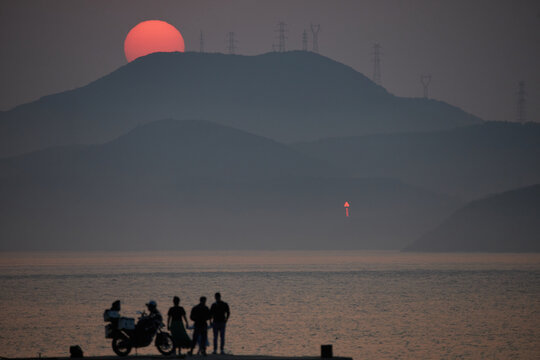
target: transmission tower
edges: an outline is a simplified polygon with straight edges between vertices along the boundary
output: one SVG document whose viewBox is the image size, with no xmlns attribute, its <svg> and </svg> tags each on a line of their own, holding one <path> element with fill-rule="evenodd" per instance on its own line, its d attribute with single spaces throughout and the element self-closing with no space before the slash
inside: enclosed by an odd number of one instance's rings
<svg viewBox="0 0 540 360">
<path fill-rule="evenodd" d="M 277 35 L 278 39 L 278 52 L 285 52 L 286 46 L 285 48 L 286 34 L 286 25 L 284 22 L 280 22 L 277 24 L 277 28 L 275 31 L 279 34 Z"/>
<path fill-rule="evenodd" d="M 421 75 L 420 79 L 423 86 L 423 97 L 427 99 L 428 97 L 428 88 L 431 81 L 431 75 L 429 74 L 425 74 L 427 75 Z"/>
<path fill-rule="evenodd" d="M 319 52 L 318 41 L 318 34 L 320 30 L 320 25 L 318 24 L 316 25 L 310 24 L 312 34 L 313 38 L 313 46 L 312 50 L 314 53 L 318 53 Z"/>
<path fill-rule="evenodd" d="M 204 39 L 202 29 L 200 32 L 200 42 L 199 46 L 200 44 L 199 52 L 202 53 L 204 52 Z"/>
<path fill-rule="evenodd" d="M 380 51 L 381 47 L 379 43 L 375 43 L 374 45 L 373 43 L 373 62 L 374 66 L 373 75 L 373 81 L 377 84 L 381 85 L 381 70 L 380 66 L 381 60 L 381 56 Z"/>
<path fill-rule="evenodd" d="M 517 122 L 524 123 L 526 122 L 526 111 L 525 104 L 526 106 L 526 101 L 525 82 L 521 80 L 518 84 L 517 101 Z"/>
<path fill-rule="evenodd" d="M 302 34 L 302 50 L 304 51 L 308 51 L 308 36 L 306 31 L 305 28 Z"/>
<path fill-rule="evenodd" d="M 237 41 L 235 38 L 235 33 L 233 32 L 228 32 L 226 36 L 227 50 L 229 54 L 235 54 L 237 47 L 236 45 Z"/>
</svg>

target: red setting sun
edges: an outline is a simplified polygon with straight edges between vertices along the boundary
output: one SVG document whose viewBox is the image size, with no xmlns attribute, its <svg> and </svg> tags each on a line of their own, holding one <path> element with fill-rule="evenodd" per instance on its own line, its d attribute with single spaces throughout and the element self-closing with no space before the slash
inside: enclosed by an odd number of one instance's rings
<svg viewBox="0 0 540 360">
<path fill-rule="evenodd" d="M 149 20 L 140 23 L 131 29 L 124 42 L 124 49 L 126 58 L 129 63 L 137 58 L 156 52 L 185 52 L 185 47 L 184 40 L 180 32 L 173 26 L 164 21 L 156 20 Z"/>
</svg>

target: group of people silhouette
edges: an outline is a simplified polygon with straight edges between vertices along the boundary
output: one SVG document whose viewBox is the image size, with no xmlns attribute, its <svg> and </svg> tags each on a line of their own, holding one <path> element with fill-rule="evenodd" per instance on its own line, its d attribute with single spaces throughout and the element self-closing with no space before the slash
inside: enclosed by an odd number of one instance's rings
<svg viewBox="0 0 540 360">
<path fill-rule="evenodd" d="M 225 335 L 226 324 L 230 316 L 230 309 L 228 304 L 221 300 L 221 295 L 218 291 L 215 295 L 215 301 L 209 309 L 206 304 L 207 298 L 204 296 L 200 297 L 200 302 L 191 309 L 189 320 L 193 321 L 193 326 L 190 328 L 185 309 L 180 304 L 180 298 L 174 295 L 173 302 L 173 306 L 168 310 L 167 327 L 171 332 L 176 352 L 178 349 L 178 355 L 181 355 L 181 348 L 189 349 L 188 355 L 192 355 L 195 346 L 198 346 L 199 354 L 206 355 L 206 349 L 208 342 L 208 335 L 207 331 L 210 326 L 213 330 L 213 354 L 217 354 L 219 337 L 220 353 L 224 355 Z M 191 339 L 185 330 L 193 328 L 193 336 Z M 154 311 L 159 313 L 155 306 Z"/>
</svg>

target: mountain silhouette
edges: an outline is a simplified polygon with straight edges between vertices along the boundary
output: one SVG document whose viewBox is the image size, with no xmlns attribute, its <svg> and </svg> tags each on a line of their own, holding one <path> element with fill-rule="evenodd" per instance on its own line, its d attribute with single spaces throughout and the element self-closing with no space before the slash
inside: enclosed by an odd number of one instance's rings
<svg viewBox="0 0 540 360">
<path fill-rule="evenodd" d="M 209 120 L 280 141 L 296 141 L 311 140 L 323 137 L 411 131 L 425 131 L 451 128 L 478 123 L 480 119 L 446 103 L 429 99 L 396 97 L 348 66 L 311 52 L 293 51 L 284 53 L 270 53 L 257 56 L 248 56 L 200 53 L 156 53 L 138 59 L 83 87 L 42 98 L 34 102 L 0 113 L 0 156 L 9 156 L 60 145 L 91 144 L 107 142 L 146 122 L 165 118 Z"/>
<path fill-rule="evenodd" d="M 531 186 L 493 195 L 470 203 L 456 212 L 437 227 L 406 248 L 407 251 L 437 252 L 540 252 L 540 185 Z"/>
<path fill-rule="evenodd" d="M 278 142 L 228 127 L 203 121 L 162 120 L 145 124 L 114 140 L 100 145 L 81 145 L 56 147 L 0 160 L 0 248 L 4 250 L 70 249 L 317 249 L 361 248 L 399 249 L 418 237 L 427 229 L 434 226 L 459 205 L 454 199 L 421 190 L 391 179 L 350 179 L 348 172 L 305 155 Z M 343 207 L 345 200 L 351 203 L 351 217 L 345 218 Z"/>
<path fill-rule="evenodd" d="M 354 137 L 331 138 L 295 144 L 294 148 L 313 156 L 350 170 L 356 176 L 367 176 L 396 178 L 408 183 L 437 192 L 444 193 L 470 200 L 494 193 L 534 184 L 540 183 L 540 124 L 532 123 L 522 124 L 503 122 L 487 122 L 482 124 L 435 132 L 386 134 Z"/>
</svg>

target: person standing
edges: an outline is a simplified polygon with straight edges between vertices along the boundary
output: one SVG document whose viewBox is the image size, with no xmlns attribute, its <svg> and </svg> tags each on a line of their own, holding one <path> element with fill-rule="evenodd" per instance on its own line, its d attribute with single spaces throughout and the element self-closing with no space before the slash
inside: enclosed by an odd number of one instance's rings
<svg viewBox="0 0 540 360">
<path fill-rule="evenodd" d="M 202 354 L 206 356 L 207 330 L 208 326 L 208 322 L 210 319 L 210 311 L 206 304 L 206 297 L 202 296 L 200 299 L 200 303 L 192 308 L 190 315 L 190 319 L 194 322 L 194 329 L 192 342 L 191 347 L 189 354 L 192 355 L 195 345 L 198 344 Z"/>
<path fill-rule="evenodd" d="M 173 307 L 170 308 L 168 312 L 167 328 L 171 331 L 172 336 L 174 345 L 174 353 L 178 348 L 178 355 L 181 355 L 181 348 L 191 348 L 191 340 L 188 335 L 185 329 L 189 326 L 184 308 L 180 306 L 180 299 L 178 296 L 174 296 L 173 301 Z M 183 326 L 185 321 L 185 327 Z"/>
<path fill-rule="evenodd" d="M 215 295 L 215 303 L 213 303 L 211 307 L 210 312 L 212 318 L 213 328 L 213 336 L 214 334 L 213 343 L 213 354 L 217 354 L 218 333 L 220 336 L 220 353 L 224 355 L 225 333 L 226 323 L 230 315 L 230 311 L 229 307 L 227 303 L 221 300 L 221 295 L 218 291 Z"/>
</svg>

